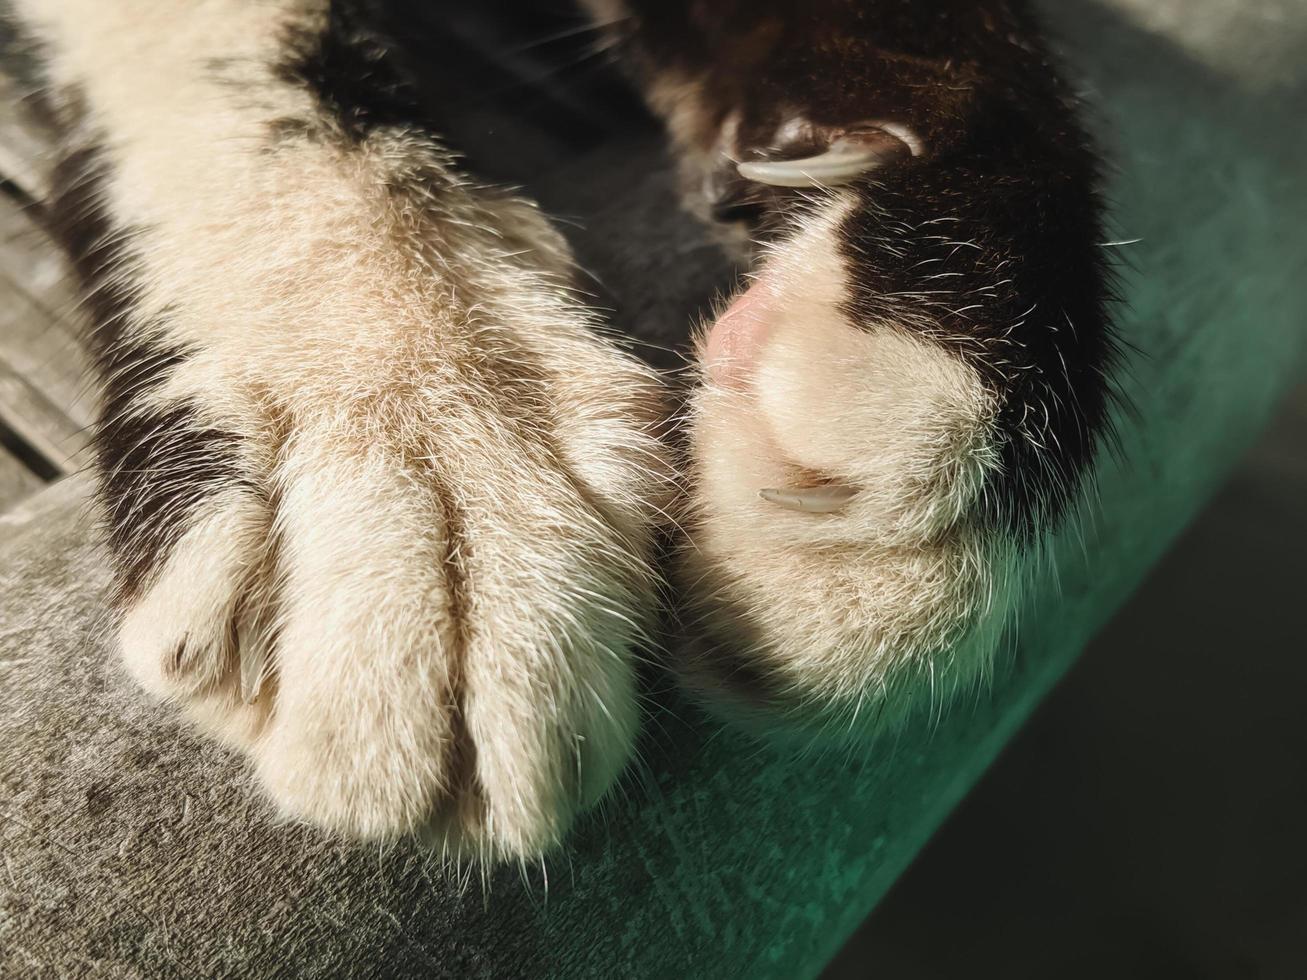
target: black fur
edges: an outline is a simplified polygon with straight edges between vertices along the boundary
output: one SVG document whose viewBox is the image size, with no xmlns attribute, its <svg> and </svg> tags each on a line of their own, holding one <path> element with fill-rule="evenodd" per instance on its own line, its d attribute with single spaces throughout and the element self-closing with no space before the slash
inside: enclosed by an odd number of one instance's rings
<svg viewBox="0 0 1307 980">
<path fill-rule="evenodd" d="M 182 403 L 160 412 L 135 412 L 102 421 L 97 440 L 97 462 L 100 472 L 100 495 L 106 514 L 109 544 L 116 559 L 120 597 L 128 600 L 139 594 L 151 574 L 167 556 L 188 525 L 188 516 L 214 492 L 243 483 L 240 467 L 236 463 L 236 436 L 204 425 L 194 406 Z"/>
<path fill-rule="evenodd" d="M 694 78 L 701 111 L 700 148 L 710 152 L 728 114 L 737 113 L 744 154 L 759 158 L 808 155 L 825 147 L 773 145 L 776 128 L 797 110 L 820 132 L 882 119 L 911 127 L 927 146 L 922 158 L 905 155 L 851 186 L 862 202 L 840 230 L 853 296 L 848 313 L 855 324 L 896 323 L 924 334 L 974 367 L 999 400 L 1002 466 L 984 489 L 981 518 L 1024 539 L 1056 523 L 1074 498 L 1097 446 L 1108 436 L 1109 373 L 1117 355 L 1108 312 L 1110 276 L 1103 248 L 1098 156 L 1078 117 L 1079 107 L 1048 51 L 1039 26 L 1020 0 L 809 0 L 633 0 L 636 21 L 626 28 L 638 71 L 648 77 Z M 719 218 L 749 221 L 763 238 L 783 233 L 815 195 L 747 184 L 724 159 L 717 173 Z"/>
<path fill-rule="evenodd" d="M 361 140 L 380 127 L 413 127 L 433 131 L 436 124 L 414 85 L 414 70 L 404 63 L 404 48 L 385 32 L 384 6 L 364 0 L 333 0 L 325 28 L 318 32 L 297 31 L 286 38 L 288 57 L 273 69 L 281 80 L 307 87 L 321 106 L 322 115 L 313 119 L 278 119 L 273 125 L 273 136 L 314 136 L 324 123 L 336 127 L 352 140 Z"/>
<path fill-rule="evenodd" d="M 1055 524 L 1068 506 L 1108 424 L 1107 370 L 1117 356 L 1106 311 L 1107 289 L 1097 201 L 1087 181 L 1044 169 L 1040 161 L 1013 160 L 1010 168 L 980 158 L 973 167 L 929 162 L 884 175 L 858 189 L 869 205 L 853 212 L 840 231 L 852 276 L 851 320 L 858 323 L 895 322 L 917 330 L 966 361 L 998 397 L 1002 465 L 983 490 L 982 517 L 1022 538 Z"/>
<path fill-rule="evenodd" d="M 242 481 L 233 436 L 201 424 L 192 405 L 178 404 L 165 411 L 144 412 L 136 406 L 141 396 L 160 386 L 186 353 L 147 342 L 130 329 L 137 305 L 131 289 L 130 234 L 108 221 L 100 192 L 107 165 L 93 148 L 72 152 L 56 166 L 46 217 L 48 230 L 67 252 L 82 283 L 91 323 L 86 343 L 102 383 L 101 404 L 95 434 L 95 461 L 99 476 L 99 492 L 121 600 L 134 598 L 188 526 L 188 517 L 211 493 Z"/>
</svg>

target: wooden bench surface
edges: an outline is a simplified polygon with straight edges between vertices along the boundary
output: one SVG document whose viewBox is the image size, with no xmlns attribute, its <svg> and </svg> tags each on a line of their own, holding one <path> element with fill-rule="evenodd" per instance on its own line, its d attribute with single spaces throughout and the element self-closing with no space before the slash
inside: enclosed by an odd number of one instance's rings
<svg viewBox="0 0 1307 980">
<path fill-rule="evenodd" d="M 47 193 L 53 151 L 51 136 L 29 109 L 30 97 L 23 84 L 7 73 L 0 60 L 0 513 L 50 481 L 83 467 L 87 461 L 88 430 L 94 414 L 94 393 L 88 381 L 85 356 L 79 340 L 82 314 L 66 261 L 40 225 L 40 207 Z"/>
</svg>

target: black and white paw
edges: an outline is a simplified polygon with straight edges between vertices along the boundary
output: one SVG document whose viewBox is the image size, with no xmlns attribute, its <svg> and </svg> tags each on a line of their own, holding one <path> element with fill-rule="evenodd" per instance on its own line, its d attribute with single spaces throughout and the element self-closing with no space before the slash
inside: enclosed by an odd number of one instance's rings
<svg viewBox="0 0 1307 980">
<path fill-rule="evenodd" d="M 849 263 L 839 246 L 854 200 L 836 196 L 809 215 L 798 232 L 773 247 L 749 287 L 708 330 L 700 349 L 704 380 L 693 399 L 691 433 L 694 464 L 687 569 L 694 593 L 703 596 L 709 639 L 690 663 L 696 685 L 725 700 L 729 709 L 773 726 L 779 718 L 797 726 L 863 734 L 897 722 L 921 695 L 941 699 L 985 673 L 1007 605 L 1013 552 L 1010 540 L 983 521 L 978 504 L 1001 461 L 998 399 L 966 361 L 896 321 L 860 322 L 850 317 Z"/>
<path fill-rule="evenodd" d="M 691 408 L 692 473 L 685 566 L 710 634 L 688 659 L 695 685 L 734 714 L 759 723 L 857 739 L 891 728 L 919 707 L 937 708 L 988 677 L 1033 549 L 1070 508 L 1105 425 L 1106 371 L 1113 351 L 1102 310 L 1103 270 L 1092 245 L 1096 221 L 1089 175 L 1005 174 L 1007 157 L 936 157 L 931 146 L 907 126 L 883 121 L 838 127 L 795 120 L 746 146 L 726 127 L 724 158 L 708 185 L 749 206 L 723 216 L 747 219 L 759 251 L 751 282 L 707 330 L 698 349 L 703 376 Z"/>
</svg>

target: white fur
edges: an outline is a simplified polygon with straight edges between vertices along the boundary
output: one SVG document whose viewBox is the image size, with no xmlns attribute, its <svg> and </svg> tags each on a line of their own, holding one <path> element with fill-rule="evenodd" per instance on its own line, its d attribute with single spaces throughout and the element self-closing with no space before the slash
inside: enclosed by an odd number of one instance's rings
<svg viewBox="0 0 1307 980">
<path fill-rule="evenodd" d="M 937 667 L 941 683 L 955 644 L 987 619 L 1000 621 L 1008 555 L 967 521 L 984 475 L 998 463 L 993 433 L 995 402 L 970 366 L 897 324 L 851 324 L 844 313 L 847 274 L 835 231 L 852 202 L 837 196 L 767 257 L 752 288 L 766 291 L 754 311 L 766 324 L 751 364 L 731 372 L 741 383 L 718 384 L 710 373 L 693 401 L 692 434 L 694 465 L 689 573 L 718 605 L 713 613 L 726 643 L 739 645 L 775 686 L 819 721 L 871 731 L 907 709 L 903 692 L 913 685 L 928 691 Z M 759 498 L 760 489 L 829 482 L 856 486 L 861 492 L 835 514 L 800 513 Z M 947 670 L 950 683 L 963 683 L 986 670 L 994 639 L 987 636 Z"/>
<path fill-rule="evenodd" d="M 125 611 L 120 626 L 120 642 L 126 666 L 136 680 L 154 696 L 187 701 L 197 719 L 217 735 L 240 746 L 249 742 L 265 723 L 269 700 L 247 706 L 241 702 L 236 668 L 238 652 L 232 645 L 233 623 L 240 623 L 248 611 L 241 608 L 242 601 L 263 595 L 261 556 L 265 547 L 269 517 L 266 506 L 245 489 L 220 492 L 204 504 L 155 576 L 152 587 Z"/>
</svg>

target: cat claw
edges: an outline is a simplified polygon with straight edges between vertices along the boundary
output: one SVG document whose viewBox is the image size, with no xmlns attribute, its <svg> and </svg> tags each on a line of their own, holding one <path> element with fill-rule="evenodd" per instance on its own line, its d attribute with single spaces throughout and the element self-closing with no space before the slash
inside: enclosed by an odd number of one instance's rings
<svg viewBox="0 0 1307 980">
<path fill-rule="evenodd" d="M 789 509 L 809 513 L 833 513 L 843 509 L 860 491 L 855 487 L 835 485 L 807 488 L 765 488 L 758 491 L 761 499 Z"/>
<path fill-rule="evenodd" d="M 881 130 L 870 133 L 835 139 L 823 153 L 800 158 L 787 160 L 744 161 L 737 165 L 738 174 L 748 180 L 773 186 L 796 188 L 820 186 L 837 186 L 851 181 L 865 173 L 913 154 L 913 148 L 898 136 Z"/>
</svg>

